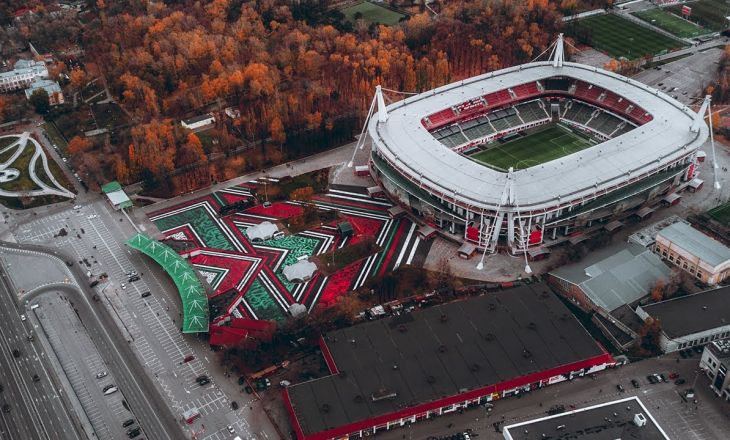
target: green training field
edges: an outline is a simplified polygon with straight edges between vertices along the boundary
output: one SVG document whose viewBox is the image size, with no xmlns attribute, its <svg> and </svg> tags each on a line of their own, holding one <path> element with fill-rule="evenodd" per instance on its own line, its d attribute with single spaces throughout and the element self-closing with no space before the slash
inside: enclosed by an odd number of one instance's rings
<svg viewBox="0 0 730 440">
<path fill-rule="evenodd" d="M 578 135 L 560 126 L 552 126 L 544 130 L 509 141 L 503 144 L 494 143 L 489 149 L 474 154 L 469 157 L 489 166 L 503 170 L 512 167 L 516 170 L 529 168 L 585 149 L 592 145 L 589 140 Z"/>
<path fill-rule="evenodd" d="M 730 202 L 729 202 L 712 209 L 706 213 L 712 218 L 725 226 L 730 227 Z"/>
<path fill-rule="evenodd" d="M 613 58 L 621 58 L 634 59 L 649 55 L 653 56 L 663 51 L 683 47 L 687 44 L 673 38 L 669 37 L 613 14 L 603 14 L 579 20 L 576 24 L 577 32 L 588 35 L 589 44 L 595 48 L 605 52 Z"/>
<path fill-rule="evenodd" d="M 657 27 L 667 31 L 681 38 L 689 38 L 708 33 L 710 30 L 704 28 L 694 23 L 684 19 L 674 14 L 658 8 L 656 9 L 650 9 L 636 12 L 631 14 Z"/>
<path fill-rule="evenodd" d="M 341 12 L 346 16 L 349 21 L 354 22 L 358 18 L 354 17 L 359 13 L 358 17 L 363 19 L 366 23 L 375 23 L 387 25 L 389 26 L 397 24 L 401 18 L 405 17 L 405 15 L 376 4 L 365 1 L 342 9 Z"/>
<path fill-rule="evenodd" d="M 701 25 L 713 31 L 720 31 L 726 29 L 728 25 L 725 17 L 730 15 L 730 5 L 723 0 L 701 0 L 685 4 L 693 9 L 688 19 Z M 681 15 L 681 9 L 683 5 L 675 5 L 667 8 L 667 10 L 677 15 Z"/>
</svg>

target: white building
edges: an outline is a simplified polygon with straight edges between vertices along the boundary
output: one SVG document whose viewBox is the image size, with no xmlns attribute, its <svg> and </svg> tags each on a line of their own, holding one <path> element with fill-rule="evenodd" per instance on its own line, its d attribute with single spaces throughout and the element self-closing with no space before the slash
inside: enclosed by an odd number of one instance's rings
<svg viewBox="0 0 730 440">
<path fill-rule="evenodd" d="M 710 380 L 710 388 L 719 396 L 723 397 L 725 400 L 730 401 L 730 377 L 727 373 L 730 366 L 730 338 L 714 341 L 706 346 L 703 351 L 699 366 L 703 370 Z"/>
<path fill-rule="evenodd" d="M 191 118 L 182 120 L 181 125 L 186 128 L 193 130 L 206 126 L 215 122 L 215 117 L 210 114 L 204 114 Z"/>
<path fill-rule="evenodd" d="M 13 70 L 0 73 L 0 91 L 6 92 L 16 90 L 25 89 L 37 78 L 44 78 L 48 77 L 48 71 L 45 63 L 32 60 L 18 60 L 15 64 Z"/>
<path fill-rule="evenodd" d="M 730 287 L 724 287 L 637 307 L 636 313 L 644 322 L 650 318 L 658 320 L 661 328 L 660 343 L 661 349 L 666 353 L 700 345 L 704 345 L 710 342 L 730 337 Z"/>
</svg>

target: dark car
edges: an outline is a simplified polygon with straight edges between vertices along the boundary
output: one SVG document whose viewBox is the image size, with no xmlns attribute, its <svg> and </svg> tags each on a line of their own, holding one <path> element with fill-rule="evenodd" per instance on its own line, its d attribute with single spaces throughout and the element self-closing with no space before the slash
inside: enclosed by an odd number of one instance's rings
<svg viewBox="0 0 730 440">
<path fill-rule="evenodd" d="M 142 299 L 143 298 L 145 298 L 151 296 L 151 292 L 150 291 L 146 291 L 141 294 Z"/>
<path fill-rule="evenodd" d="M 679 353 L 680 357 L 684 359 L 686 359 L 688 356 L 685 350 L 681 350 Z"/>
<path fill-rule="evenodd" d="M 37 382 L 40 381 L 40 377 L 36 374 L 35 373 L 32 377 L 33 382 Z"/>
<path fill-rule="evenodd" d="M 679 378 L 674 381 L 675 386 L 676 385 L 682 385 L 686 383 L 686 380 L 682 378 Z"/>
<path fill-rule="evenodd" d="M 90 289 L 91 288 L 92 288 L 96 287 L 99 283 L 99 281 L 97 280 L 95 280 L 93 281 L 89 284 Z"/>
<path fill-rule="evenodd" d="M 695 346 L 694 345 L 693 349 L 697 354 L 701 354 L 703 351 L 703 346 L 699 345 Z"/>
<path fill-rule="evenodd" d="M 18 358 L 20 357 L 21 353 L 19 349 L 13 349 L 12 352 L 13 357 Z"/>
<path fill-rule="evenodd" d="M 127 434 L 129 438 L 133 438 L 139 436 L 141 432 L 139 428 L 134 428 L 127 431 Z"/>
<path fill-rule="evenodd" d="M 2 407 L 2 412 L 4 413 L 8 413 L 12 410 L 11 409 L 10 405 L 6 403 Z"/>
<path fill-rule="evenodd" d="M 662 382 L 668 382 L 668 381 L 665 375 L 662 373 L 663 374 L 659 374 L 659 378 L 660 377 Z"/>
<path fill-rule="evenodd" d="M 201 375 L 194 379 L 198 382 L 204 381 L 205 380 L 209 380 L 208 376 L 206 375 Z"/>
<path fill-rule="evenodd" d="M 140 280 L 140 277 L 138 275 L 134 275 L 130 277 L 129 276 L 128 282 L 134 282 Z"/>
<path fill-rule="evenodd" d="M 636 379 L 632 379 L 631 382 L 632 386 L 637 389 L 640 388 L 640 384 L 639 383 Z"/>
<path fill-rule="evenodd" d="M 125 421 L 124 421 L 122 425 L 124 427 L 128 427 L 134 424 L 134 420 L 133 419 L 129 419 Z"/>
<path fill-rule="evenodd" d="M 253 392 L 253 388 L 247 385 L 244 389 L 247 394 L 252 394 Z"/>
<path fill-rule="evenodd" d="M 210 383 L 210 379 L 206 379 L 208 378 L 200 380 L 199 379 L 198 384 L 201 386 L 203 386 L 209 383 Z"/>
<path fill-rule="evenodd" d="M 654 375 L 649 375 L 648 374 L 647 379 L 651 384 L 656 384 L 657 382 L 656 376 L 655 378 Z"/>
<path fill-rule="evenodd" d="M 625 391 L 624 387 L 620 384 L 617 384 L 616 387 L 619 392 L 625 392 Z"/>
</svg>

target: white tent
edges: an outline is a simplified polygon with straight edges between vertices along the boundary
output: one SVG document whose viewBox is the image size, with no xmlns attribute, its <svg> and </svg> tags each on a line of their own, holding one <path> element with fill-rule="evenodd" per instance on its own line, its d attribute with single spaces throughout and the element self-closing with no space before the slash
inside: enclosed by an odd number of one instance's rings
<svg viewBox="0 0 730 440">
<path fill-rule="evenodd" d="M 253 226 L 246 229 L 246 234 L 251 241 L 265 241 L 271 239 L 276 232 L 278 232 L 278 228 L 275 224 L 265 221 L 257 225 Z"/>
<path fill-rule="evenodd" d="M 283 269 L 283 273 L 286 278 L 290 282 L 298 281 L 303 282 L 310 280 L 317 268 L 315 264 L 307 260 L 301 260 L 294 264 L 288 266 Z"/>
</svg>

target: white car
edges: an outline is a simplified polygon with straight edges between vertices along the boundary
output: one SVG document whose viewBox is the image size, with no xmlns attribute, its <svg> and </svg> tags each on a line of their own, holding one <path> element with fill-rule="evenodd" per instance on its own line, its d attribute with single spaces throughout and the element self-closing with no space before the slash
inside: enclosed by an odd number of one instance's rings
<svg viewBox="0 0 730 440">
<path fill-rule="evenodd" d="M 26 315 L 22 314 L 20 315 L 21 321 L 26 321 L 27 317 L 26 319 Z"/>
<path fill-rule="evenodd" d="M 236 433 L 235 432 L 235 431 L 232 425 L 228 425 L 227 428 L 228 432 L 232 434 Z"/>
<path fill-rule="evenodd" d="M 118 391 L 118 388 L 114 387 L 112 387 L 105 391 L 104 390 L 104 395 L 109 395 L 114 393 Z"/>
<path fill-rule="evenodd" d="M 98 215 L 96 214 L 92 214 L 94 215 L 90 215 L 86 218 L 90 220 L 98 218 Z"/>
<path fill-rule="evenodd" d="M 75 210 L 79 210 L 83 207 L 80 205 L 76 205 L 72 208 Z"/>
<path fill-rule="evenodd" d="M 96 377 L 98 379 L 100 379 L 107 376 L 107 372 L 106 371 L 102 371 L 98 373 L 97 372 Z"/>
<path fill-rule="evenodd" d="M 126 285 L 125 283 L 121 283 L 121 287 L 123 290 L 126 289 Z"/>
</svg>

